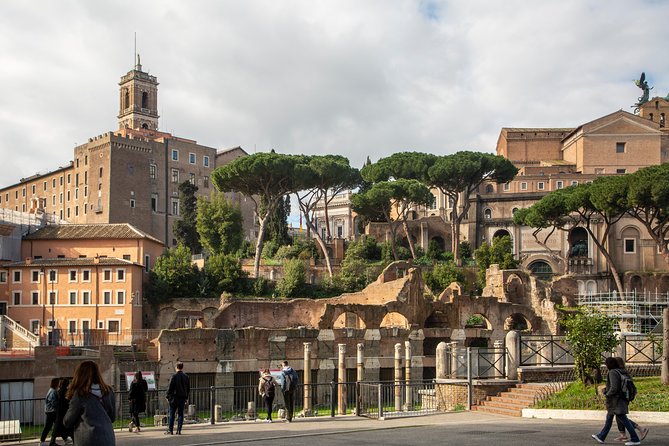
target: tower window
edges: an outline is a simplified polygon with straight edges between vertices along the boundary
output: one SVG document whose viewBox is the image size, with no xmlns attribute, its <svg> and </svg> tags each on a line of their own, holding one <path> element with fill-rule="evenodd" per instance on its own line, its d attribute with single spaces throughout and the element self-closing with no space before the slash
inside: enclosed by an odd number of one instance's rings
<svg viewBox="0 0 669 446">
<path fill-rule="evenodd" d="M 158 199 L 158 195 L 157 193 L 153 193 L 151 197 L 151 210 L 155 212 L 156 210 L 157 212 Z"/>
<path fill-rule="evenodd" d="M 150 179 L 155 180 L 156 178 L 156 174 L 157 166 L 154 164 L 150 164 L 149 167 L 149 173 Z"/>
<path fill-rule="evenodd" d="M 171 153 L 171 159 L 174 161 L 178 161 L 179 159 L 179 154 L 178 150 L 174 149 L 173 149 Z"/>
<path fill-rule="evenodd" d="M 172 179 L 172 183 L 178 183 L 179 181 L 179 170 L 177 169 L 172 169 L 171 172 Z"/>
<path fill-rule="evenodd" d="M 146 109 L 150 108 L 149 107 L 148 102 L 148 93 L 146 92 L 142 92 L 142 99 L 141 108 Z"/>
<path fill-rule="evenodd" d="M 616 145 L 616 153 L 625 153 L 625 143 L 623 142 L 617 142 Z"/>
</svg>

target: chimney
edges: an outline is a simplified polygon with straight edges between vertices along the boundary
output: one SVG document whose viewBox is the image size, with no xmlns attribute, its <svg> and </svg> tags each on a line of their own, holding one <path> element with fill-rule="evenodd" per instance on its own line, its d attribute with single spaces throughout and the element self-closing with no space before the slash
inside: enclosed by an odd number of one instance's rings
<svg viewBox="0 0 669 446">
<path fill-rule="evenodd" d="M 27 265 L 31 265 L 32 263 L 32 258 L 29 257 L 25 259 L 26 266 Z"/>
</svg>

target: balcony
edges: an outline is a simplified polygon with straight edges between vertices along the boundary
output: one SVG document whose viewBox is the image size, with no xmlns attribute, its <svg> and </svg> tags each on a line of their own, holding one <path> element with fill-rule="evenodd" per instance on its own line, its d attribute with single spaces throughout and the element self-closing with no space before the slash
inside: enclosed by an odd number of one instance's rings
<svg viewBox="0 0 669 446">
<path fill-rule="evenodd" d="M 593 260 L 592 258 L 585 256 L 573 256 L 568 259 L 568 273 L 579 274 L 592 274 Z"/>
</svg>

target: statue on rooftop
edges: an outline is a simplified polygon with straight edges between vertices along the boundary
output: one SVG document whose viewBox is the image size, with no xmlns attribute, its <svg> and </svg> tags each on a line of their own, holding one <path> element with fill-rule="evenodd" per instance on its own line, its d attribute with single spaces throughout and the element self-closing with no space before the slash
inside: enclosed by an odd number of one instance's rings
<svg viewBox="0 0 669 446">
<path fill-rule="evenodd" d="M 645 72 L 642 72 L 639 79 L 634 81 L 635 85 L 643 91 L 643 95 L 638 98 L 638 102 L 633 106 L 634 110 L 634 114 L 639 112 L 639 108 L 649 100 L 649 96 L 650 90 L 654 87 L 649 87 L 648 83 L 645 78 Z"/>
</svg>

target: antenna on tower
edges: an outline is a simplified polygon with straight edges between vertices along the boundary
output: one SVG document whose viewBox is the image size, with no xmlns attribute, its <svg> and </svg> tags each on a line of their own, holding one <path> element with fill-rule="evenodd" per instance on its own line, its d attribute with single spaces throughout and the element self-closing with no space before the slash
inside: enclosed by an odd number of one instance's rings
<svg viewBox="0 0 669 446">
<path fill-rule="evenodd" d="M 133 62 L 133 66 L 136 62 L 137 47 L 136 36 L 136 32 L 134 32 L 134 45 Z"/>
</svg>

